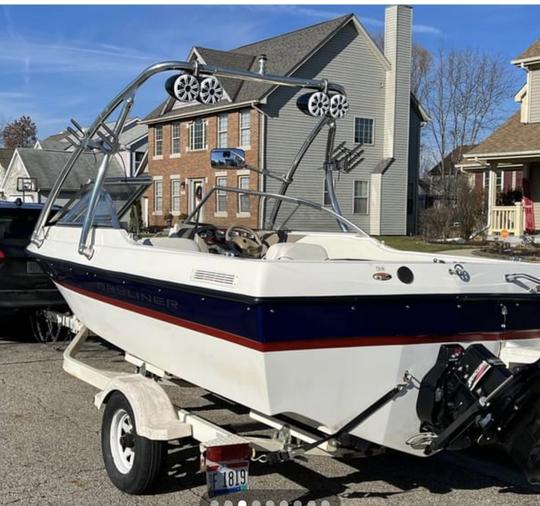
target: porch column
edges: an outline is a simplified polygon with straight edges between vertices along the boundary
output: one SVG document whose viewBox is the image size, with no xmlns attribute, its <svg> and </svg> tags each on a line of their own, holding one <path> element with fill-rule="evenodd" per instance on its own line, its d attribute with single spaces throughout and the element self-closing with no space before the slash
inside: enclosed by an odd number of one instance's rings
<svg viewBox="0 0 540 506">
<path fill-rule="evenodd" d="M 491 163 L 488 172 L 489 176 L 488 197 L 488 222 L 489 224 L 488 235 L 492 233 L 493 226 L 494 210 L 496 203 L 496 198 L 497 190 L 496 186 L 497 178 L 497 163 Z"/>
<path fill-rule="evenodd" d="M 515 210 L 514 235 L 517 237 L 523 236 L 524 230 L 524 222 L 523 207 L 521 202 L 516 202 L 515 205 L 516 209 Z"/>
</svg>

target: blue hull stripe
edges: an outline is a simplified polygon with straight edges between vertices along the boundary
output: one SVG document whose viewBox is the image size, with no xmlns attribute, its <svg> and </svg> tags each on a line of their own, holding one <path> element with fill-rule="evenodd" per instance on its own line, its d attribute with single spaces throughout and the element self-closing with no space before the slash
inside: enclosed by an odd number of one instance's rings
<svg viewBox="0 0 540 506">
<path fill-rule="evenodd" d="M 532 295 L 438 295 L 317 297 L 255 298 L 181 285 L 39 257 L 40 262 L 55 282 L 96 299 L 183 326 L 195 326 L 206 332 L 210 329 L 225 336 L 246 341 L 242 343 L 264 351 L 313 347 L 404 344 L 428 342 L 453 342 L 457 341 L 532 338 L 540 335 L 540 297 Z M 506 317 L 502 315 L 502 303 L 507 307 L 508 313 Z"/>
</svg>

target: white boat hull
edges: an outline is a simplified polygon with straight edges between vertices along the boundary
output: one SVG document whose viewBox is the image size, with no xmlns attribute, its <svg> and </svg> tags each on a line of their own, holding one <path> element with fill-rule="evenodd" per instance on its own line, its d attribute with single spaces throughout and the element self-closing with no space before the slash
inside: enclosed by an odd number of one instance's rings
<svg viewBox="0 0 540 506">
<path fill-rule="evenodd" d="M 354 430 L 352 434 L 378 444 L 417 455 L 424 452 L 410 448 L 405 442 L 420 431 L 416 408 L 419 383 L 435 362 L 442 343 L 470 344 L 479 341 L 497 355 L 503 342 L 526 339 L 538 342 L 538 327 L 533 327 L 538 309 L 517 301 L 508 309 L 509 319 L 502 313 L 498 299 L 477 302 L 478 294 L 497 292 L 510 301 L 523 295 L 523 290 L 504 281 L 503 273 L 514 267 L 508 263 L 472 262 L 467 265 L 472 281 L 466 283 L 449 273 L 449 267 L 412 254 L 405 260 L 392 259 L 393 250 L 381 249 L 390 259 L 385 261 L 287 262 L 255 261 L 204 254 L 153 249 L 150 263 L 148 248 L 129 240 L 123 231 L 96 229 L 95 254 L 89 261 L 72 250 L 78 230 L 54 227 L 42 249 L 30 248 L 50 274 L 78 319 L 93 332 L 134 356 L 154 366 L 266 415 L 294 414 L 319 424 L 324 432 L 337 430 L 402 381 L 406 371 L 412 375 L 413 386 Z M 417 282 L 409 285 L 394 279 L 387 283 L 375 280 L 372 274 L 383 269 L 393 273 L 405 263 L 415 272 Z M 197 279 L 193 273 L 202 270 L 227 274 L 235 282 L 216 290 L 215 278 Z M 471 322 L 476 326 L 471 332 L 413 333 L 407 326 L 465 329 Z M 391 291 L 391 302 L 376 303 L 385 291 Z M 525 315 L 532 322 L 524 327 L 514 315 Z M 520 264 L 519 269 L 534 272 L 535 266 Z M 489 318 L 478 317 L 475 311 L 488 311 Z M 434 317 L 429 308 L 446 311 Z M 380 328 L 388 331 L 371 336 L 365 332 L 376 332 Z M 161 283 L 152 289 L 150 279 Z M 148 280 L 148 286 L 141 285 L 141 279 Z"/>
</svg>

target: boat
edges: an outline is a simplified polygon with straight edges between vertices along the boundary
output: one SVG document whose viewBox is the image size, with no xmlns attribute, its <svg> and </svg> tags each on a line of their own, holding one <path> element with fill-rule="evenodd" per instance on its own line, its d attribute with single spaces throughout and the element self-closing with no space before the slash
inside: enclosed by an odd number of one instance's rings
<svg viewBox="0 0 540 506">
<path fill-rule="evenodd" d="M 330 436 L 347 434 L 374 444 L 420 456 L 479 443 L 503 443 L 533 483 L 540 480 L 538 413 L 540 338 L 540 270 L 537 264 L 394 250 L 371 237 L 342 215 L 334 192 L 333 177 L 345 165 L 334 157 L 335 128 L 347 109 L 346 90 L 334 83 L 171 61 L 152 65 L 133 81 L 99 115 L 90 128 L 69 127 L 75 147 L 67 166 L 61 171 L 34 232 L 28 251 L 50 276 L 78 319 L 91 331 L 147 365 L 194 384 L 266 416 L 276 416 L 312 427 Z M 107 179 L 107 164 L 119 149 L 118 135 L 133 105 L 137 89 L 153 75 L 173 71 L 165 89 L 178 100 L 212 103 L 223 95 L 219 78 L 239 79 L 307 90 L 298 102 L 300 112 L 314 117 L 314 128 L 286 177 L 266 172 L 283 183 L 279 194 L 224 186 L 211 189 L 182 225 L 165 237 L 138 237 L 125 228 L 126 211 L 150 184 L 144 177 Z M 324 132 L 328 133 L 324 168 L 331 204 L 327 207 L 286 194 L 305 150 Z M 265 220 L 257 230 L 232 224 L 226 229 L 202 221 L 204 206 L 218 191 L 257 200 L 264 209 Z M 85 151 L 104 153 L 94 178 L 54 216 L 51 208 L 78 156 Z M 238 148 L 212 150 L 210 163 L 218 170 L 247 168 L 244 153 Z M 314 223 L 329 223 L 329 231 L 296 230 L 290 226 L 301 213 L 314 213 Z M 501 360 L 504 349 L 530 349 L 534 358 L 516 368 Z M 105 125 L 116 114 L 115 128 Z"/>
</svg>

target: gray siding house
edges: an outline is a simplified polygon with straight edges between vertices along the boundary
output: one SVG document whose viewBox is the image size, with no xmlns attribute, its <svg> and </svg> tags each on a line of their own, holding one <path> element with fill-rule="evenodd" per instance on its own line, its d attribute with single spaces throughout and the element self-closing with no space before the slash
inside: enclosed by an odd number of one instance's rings
<svg viewBox="0 0 540 506">
<path fill-rule="evenodd" d="M 0 182 L 3 178 L 11 161 L 13 154 L 15 150 L 7 148 L 0 148 Z"/>
<path fill-rule="evenodd" d="M 66 151 L 45 150 L 29 148 L 16 148 L 5 174 L 0 179 L 0 198 L 11 201 L 18 199 L 28 202 L 38 203 L 46 200 L 60 172 L 72 154 Z M 66 201 L 71 197 L 85 184 L 91 179 L 95 178 L 96 173 L 103 156 L 102 154 L 84 153 L 80 157 L 66 181 L 59 198 L 58 204 Z M 109 168 L 108 176 L 124 177 L 124 171 L 121 165 L 117 160 L 113 159 Z M 29 183 L 26 191 L 20 191 L 25 187 L 25 183 Z"/>
<path fill-rule="evenodd" d="M 148 129 L 146 125 L 140 123 L 140 118 L 129 118 L 126 123 L 120 137 L 120 141 L 121 149 L 117 156 L 118 161 L 122 166 L 127 176 L 134 176 L 143 170 L 140 164 L 144 162 L 144 156 L 148 148 Z M 72 151 L 74 146 L 68 141 L 69 133 L 65 131 L 39 140 L 34 144 L 34 149 L 57 151 Z M 107 125 L 111 128 L 115 125 L 111 123 Z"/>
<path fill-rule="evenodd" d="M 384 43 L 384 53 L 380 50 L 356 17 L 352 14 L 228 51 L 194 47 L 189 59 L 212 65 L 229 66 L 257 71 L 261 54 L 267 57 L 267 73 L 329 80 L 345 85 L 350 107 L 347 116 L 337 122 L 336 144 L 344 142 L 349 149 L 363 143 L 363 161 L 348 174 L 340 174 L 336 181 L 336 191 L 344 216 L 372 235 L 399 235 L 416 232 L 420 140 L 421 126 L 428 119 L 410 90 L 412 32 L 412 8 L 404 6 L 394 6 L 386 8 Z M 295 101 L 304 92 L 249 82 L 241 83 L 224 80 L 225 100 L 214 106 L 183 104 L 168 99 L 144 120 L 151 126 L 166 121 L 191 119 L 237 107 L 251 107 L 260 112 L 258 131 L 259 168 L 285 174 L 303 142 L 316 123 L 314 119 L 299 112 Z M 326 204 L 322 165 L 326 139 L 324 135 L 318 138 L 303 160 L 287 194 Z M 307 215 L 297 214 L 287 225 L 292 228 L 324 229 L 329 223 L 308 221 Z M 276 193 L 280 183 L 261 175 L 258 186 Z M 264 223 L 264 215 L 260 215 L 259 224 Z"/>
</svg>

